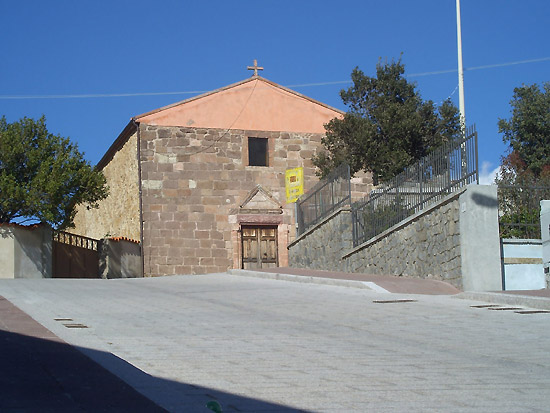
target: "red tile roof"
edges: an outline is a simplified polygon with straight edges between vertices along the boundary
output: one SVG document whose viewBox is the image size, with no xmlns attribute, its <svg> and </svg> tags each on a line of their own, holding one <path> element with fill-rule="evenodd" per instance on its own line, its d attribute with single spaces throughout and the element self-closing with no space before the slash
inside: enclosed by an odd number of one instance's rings
<svg viewBox="0 0 550 413">
<path fill-rule="evenodd" d="M 119 241 L 126 241 L 135 243 L 140 244 L 140 241 L 131 239 L 126 237 L 110 237 L 109 240 L 118 242 Z"/>
</svg>

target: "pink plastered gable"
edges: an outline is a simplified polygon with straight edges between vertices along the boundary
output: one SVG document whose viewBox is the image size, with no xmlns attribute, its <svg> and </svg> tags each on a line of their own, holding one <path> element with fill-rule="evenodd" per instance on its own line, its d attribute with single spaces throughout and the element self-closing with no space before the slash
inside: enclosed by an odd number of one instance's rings
<svg viewBox="0 0 550 413">
<path fill-rule="evenodd" d="M 269 81 L 258 76 L 254 76 L 249 79 L 221 89 L 137 116 L 135 120 L 149 125 L 229 129 L 276 131 L 287 131 L 313 133 L 325 133 L 323 125 L 336 117 L 340 117 L 344 114 L 338 110 Z"/>
</svg>

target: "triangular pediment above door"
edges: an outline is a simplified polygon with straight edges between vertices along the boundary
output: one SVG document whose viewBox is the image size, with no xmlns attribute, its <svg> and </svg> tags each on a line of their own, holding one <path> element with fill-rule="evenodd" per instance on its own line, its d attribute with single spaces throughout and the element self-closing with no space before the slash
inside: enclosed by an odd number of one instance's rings
<svg viewBox="0 0 550 413">
<path fill-rule="evenodd" d="M 276 198 L 260 185 L 257 185 L 247 196 L 241 204 L 240 204 L 238 213 L 242 213 L 281 214 L 283 213 L 283 208 Z"/>
</svg>

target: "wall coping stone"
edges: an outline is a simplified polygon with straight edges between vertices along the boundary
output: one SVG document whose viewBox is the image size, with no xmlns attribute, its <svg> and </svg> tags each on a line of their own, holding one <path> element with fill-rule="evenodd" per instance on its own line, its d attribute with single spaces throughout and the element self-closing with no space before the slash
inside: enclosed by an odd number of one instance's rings
<svg viewBox="0 0 550 413">
<path fill-rule="evenodd" d="M 359 251 L 368 247 L 387 237 L 393 233 L 400 230 L 413 222 L 435 210 L 446 204 L 451 202 L 456 199 L 467 190 L 467 186 L 448 195 L 440 201 L 431 205 L 407 218 L 374 237 L 355 247 L 341 257 L 342 260 L 347 258 Z"/>
<path fill-rule="evenodd" d="M 542 245 L 542 240 L 540 239 L 519 239 L 501 238 L 502 243 L 505 244 L 519 244 L 517 245 L 527 244 Z"/>
<path fill-rule="evenodd" d="M 296 238 L 295 240 L 288 244 L 287 249 L 289 249 L 303 238 L 310 234 L 330 220 L 339 214 L 343 212 L 351 212 L 351 206 L 345 206 L 341 207 L 330 214 L 315 225 L 307 230 Z"/>
</svg>

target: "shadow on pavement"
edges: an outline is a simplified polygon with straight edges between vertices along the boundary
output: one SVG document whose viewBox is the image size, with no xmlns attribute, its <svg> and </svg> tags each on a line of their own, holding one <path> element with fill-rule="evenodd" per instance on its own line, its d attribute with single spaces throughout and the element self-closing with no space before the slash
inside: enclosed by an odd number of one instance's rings
<svg viewBox="0 0 550 413">
<path fill-rule="evenodd" d="M 46 339 L 28 336 L 0 329 L 0 412 L 165 412 L 212 412 L 205 407 L 207 402 L 215 400 L 221 404 L 224 412 L 294 412 L 300 410 L 263 401 L 206 388 L 159 378 L 150 375 L 111 353 L 85 348 L 78 350 L 50 333 L 50 338 Z M 93 360 L 99 361 L 117 374 L 112 373 Z M 159 405 L 150 400 L 155 400 Z"/>
</svg>

